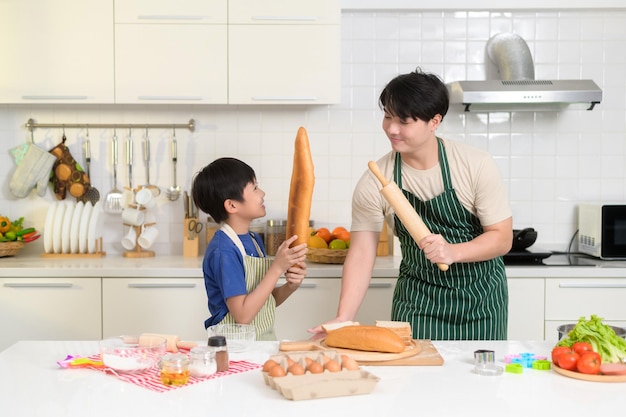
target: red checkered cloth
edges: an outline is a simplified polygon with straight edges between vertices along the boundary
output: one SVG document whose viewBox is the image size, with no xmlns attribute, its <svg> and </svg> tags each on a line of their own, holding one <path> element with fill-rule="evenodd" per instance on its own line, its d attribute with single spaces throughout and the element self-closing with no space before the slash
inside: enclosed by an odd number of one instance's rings
<svg viewBox="0 0 626 417">
<path fill-rule="evenodd" d="M 187 385 L 178 386 L 164 385 L 161 380 L 159 370 L 155 367 L 144 372 L 135 374 L 130 374 L 118 373 L 111 368 L 86 366 L 86 368 L 100 371 L 114 376 L 123 381 L 157 392 L 166 392 L 212 379 L 248 371 L 260 368 L 262 365 L 245 361 L 229 361 L 229 370 L 216 373 L 205 378 L 198 378 L 190 376 Z M 101 361 L 100 354 L 88 356 L 87 358 L 94 361 Z"/>
</svg>

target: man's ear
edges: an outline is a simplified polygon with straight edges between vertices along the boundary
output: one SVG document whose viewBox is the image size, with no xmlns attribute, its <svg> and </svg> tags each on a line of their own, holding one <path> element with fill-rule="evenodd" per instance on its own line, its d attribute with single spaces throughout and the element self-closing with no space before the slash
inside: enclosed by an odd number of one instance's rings
<svg viewBox="0 0 626 417">
<path fill-rule="evenodd" d="M 237 200 L 227 199 L 224 202 L 224 207 L 227 213 L 230 214 L 236 213 L 238 210 Z"/>
</svg>

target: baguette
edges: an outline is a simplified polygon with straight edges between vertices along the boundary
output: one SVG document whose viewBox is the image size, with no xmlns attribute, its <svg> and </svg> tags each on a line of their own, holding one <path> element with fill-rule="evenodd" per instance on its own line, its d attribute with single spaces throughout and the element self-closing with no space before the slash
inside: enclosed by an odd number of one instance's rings
<svg viewBox="0 0 626 417">
<path fill-rule="evenodd" d="M 393 353 L 402 353 L 405 349 L 405 345 L 402 339 L 390 329 L 376 326 L 362 326 L 346 326 L 329 332 L 325 340 L 325 344 L 330 347 L 350 349 L 365 351 Z"/>
<path fill-rule="evenodd" d="M 309 143 L 308 135 L 304 127 L 299 127 L 295 140 L 293 164 L 289 195 L 286 234 L 287 239 L 297 234 L 297 239 L 290 246 L 292 247 L 303 243 L 307 243 L 308 238 L 309 220 L 311 209 L 315 178 L 314 175 L 314 168 Z"/>
</svg>

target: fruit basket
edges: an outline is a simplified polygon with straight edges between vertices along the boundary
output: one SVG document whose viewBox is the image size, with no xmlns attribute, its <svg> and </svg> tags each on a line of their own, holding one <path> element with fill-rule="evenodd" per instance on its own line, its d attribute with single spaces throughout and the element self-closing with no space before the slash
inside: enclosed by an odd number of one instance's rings
<svg viewBox="0 0 626 417">
<path fill-rule="evenodd" d="M 330 249 L 316 248 L 308 247 L 308 251 L 306 256 L 309 261 L 318 263 L 333 264 L 343 264 L 349 249 Z"/>
<path fill-rule="evenodd" d="M 20 241 L 12 241 L 10 242 L 0 242 L 0 257 L 7 257 L 16 255 L 20 251 L 24 245 L 24 242 Z"/>
</svg>

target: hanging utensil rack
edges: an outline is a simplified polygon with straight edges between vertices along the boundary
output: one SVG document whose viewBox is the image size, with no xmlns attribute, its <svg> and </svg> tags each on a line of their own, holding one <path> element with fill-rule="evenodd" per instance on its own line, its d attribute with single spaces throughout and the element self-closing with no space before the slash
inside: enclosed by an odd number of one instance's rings
<svg viewBox="0 0 626 417">
<path fill-rule="evenodd" d="M 146 123 L 142 124 L 122 123 L 118 124 L 114 123 L 71 123 L 67 124 L 63 123 L 37 123 L 34 119 L 30 118 L 26 123 L 25 126 L 32 134 L 35 128 L 87 128 L 85 129 L 107 128 L 152 129 L 160 128 L 187 129 L 193 132 L 195 129 L 195 120 L 191 119 L 185 124 L 163 124 L 165 123 L 154 124 Z"/>
</svg>

